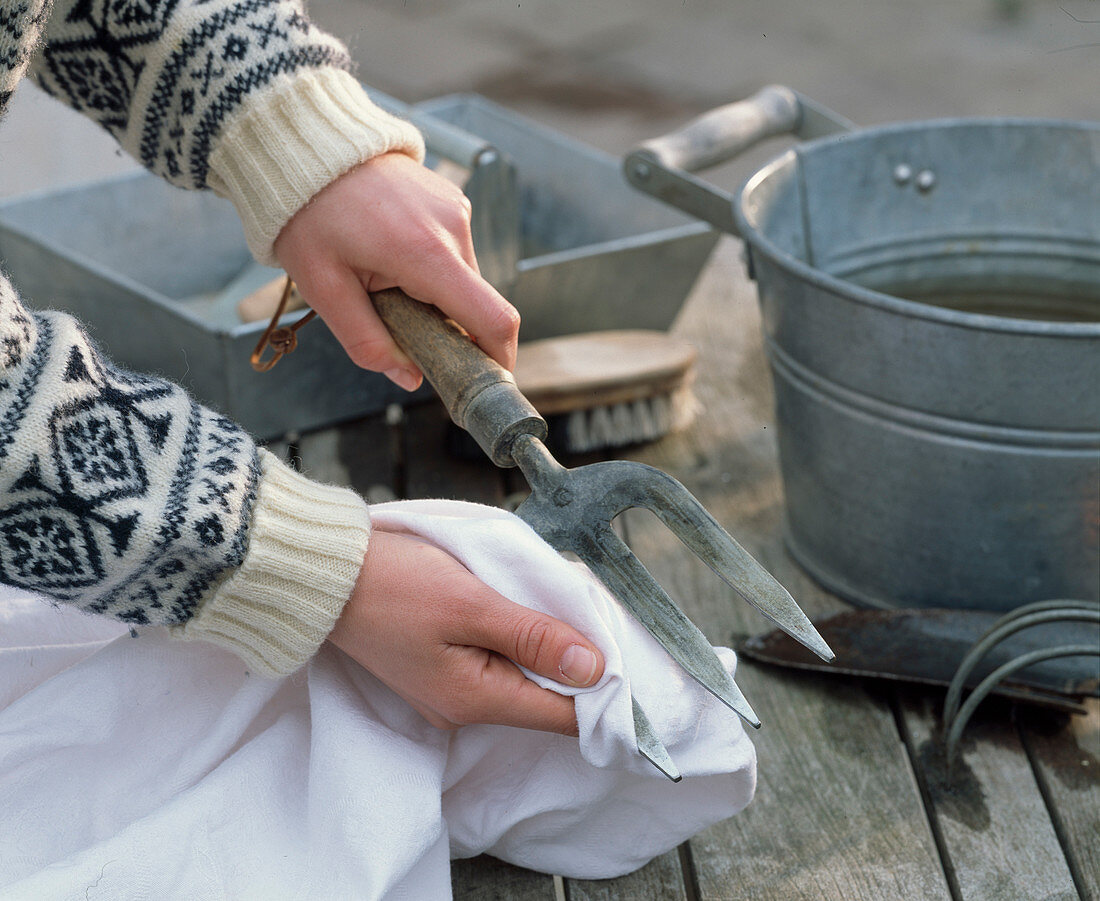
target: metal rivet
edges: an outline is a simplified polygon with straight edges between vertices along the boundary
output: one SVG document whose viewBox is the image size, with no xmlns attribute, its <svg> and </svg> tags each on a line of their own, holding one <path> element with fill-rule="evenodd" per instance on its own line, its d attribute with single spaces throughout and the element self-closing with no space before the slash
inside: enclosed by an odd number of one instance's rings
<svg viewBox="0 0 1100 901">
<path fill-rule="evenodd" d="M 936 184 L 936 175 L 930 170 L 923 170 L 917 175 L 916 182 L 917 189 L 924 193 L 932 190 Z"/>
<path fill-rule="evenodd" d="M 910 166 L 904 163 L 896 166 L 893 173 L 893 177 L 896 184 L 900 186 L 906 185 L 910 180 L 912 176 L 912 170 Z"/>
<path fill-rule="evenodd" d="M 552 498 L 555 505 L 561 507 L 568 506 L 574 499 L 573 493 L 567 488 L 562 487 L 553 492 Z"/>
<path fill-rule="evenodd" d="M 648 179 L 651 174 L 651 169 L 648 164 L 641 162 L 636 162 L 633 166 L 633 173 L 636 178 L 643 181 Z"/>
</svg>

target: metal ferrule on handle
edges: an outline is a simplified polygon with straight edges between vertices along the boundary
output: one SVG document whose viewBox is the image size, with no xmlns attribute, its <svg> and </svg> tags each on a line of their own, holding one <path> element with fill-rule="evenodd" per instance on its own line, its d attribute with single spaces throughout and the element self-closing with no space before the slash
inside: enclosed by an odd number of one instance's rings
<svg viewBox="0 0 1100 901">
<path fill-rule="evenodd" d="M 515 467 L 511 452 L 513 442 L 521 435 L 533 435 L 541 440 L 547 437 L 547 424 L 519 390 L 511 373 L 483 352 L 460 327 L 433 306 L 415 300 L 396 288 L 371 294 L 375 309 L 399 345 L 420 368 L 442 399 L 453 421 L 471 434 L 496 466 Z"/>
</svg>

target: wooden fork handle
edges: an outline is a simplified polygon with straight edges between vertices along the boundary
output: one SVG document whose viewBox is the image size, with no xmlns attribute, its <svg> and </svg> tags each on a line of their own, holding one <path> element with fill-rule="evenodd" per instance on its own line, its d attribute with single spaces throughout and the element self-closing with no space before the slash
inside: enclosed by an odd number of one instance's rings
<svg viewBox="0 0 1100 901">
<path fill-rule="evenodd" d="M 389 289 L 371 294 L 376 310 L 398 344 L 417 364 L 443 401 L 453 421 L 471 434 L 496 465 L 505 467 L 516 466 L 510 452 L 516 437 L 527 434 L 545 440 L 547 432 L 546 423 L 518 389 L 511 373 L 481 350 L 464 330 L 435 307 L 415 300 L 399 289 Z"/>
</svg>

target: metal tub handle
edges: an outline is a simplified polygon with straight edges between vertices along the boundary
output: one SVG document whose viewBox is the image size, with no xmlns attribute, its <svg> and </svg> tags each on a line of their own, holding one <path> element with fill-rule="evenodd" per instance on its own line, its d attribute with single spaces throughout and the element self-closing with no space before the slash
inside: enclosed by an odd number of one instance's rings
<svg viewBox="0 0 1100 901">
<path fill-rule="evenodd" d="M 806 140 L 854 129 L 854 124 L 788 87 L 771 84 L 749 98 L 722 106 L 705 113 L 673 132 L 644 142 L 625 156 L 624 172 L 628 181 L 641 191 L 731 234 L 739 234 L 733 216 L 733 198 L 731 193 L 689 174 L 734 158 L 767 138 L 787 134 Z"/>
</svg>

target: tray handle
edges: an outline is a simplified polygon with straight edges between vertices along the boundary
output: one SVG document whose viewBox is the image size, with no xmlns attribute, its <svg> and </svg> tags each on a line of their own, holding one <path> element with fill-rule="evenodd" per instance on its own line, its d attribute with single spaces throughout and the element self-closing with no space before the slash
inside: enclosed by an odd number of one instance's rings
<svg viewBox="0 0 1100 901">
<path fill-rule="evenodd" d="M 435 115 L 431 111 L 408 105 L 380 91 L 364 86 L 372 100 L 384 110 L 407 119 L 422 132 L 429 154 L 469 171 L 462 187 L 473 206 L 471 228 L 481 275 L 506 297 L 511 295 L 516 279 L 521 252 L 520 231 L 520 203 L 517 171 L 514 162 L 489 141 Z"/>
<path fill-rule="evenodd" d="M 739 234 L 733 215 L 733 198 L 730 193 L 690 174 L 734 158 L 767 138 L 789 133 L 804 141 L 853 128 L 852 123 L 788 87 L 770 84 L 749 98 L 713 109 L 669 134 L 645 141 L 624 158 L 624 174 L 631 184 L 654 197 L 731 234 Z"/>
</svg>

